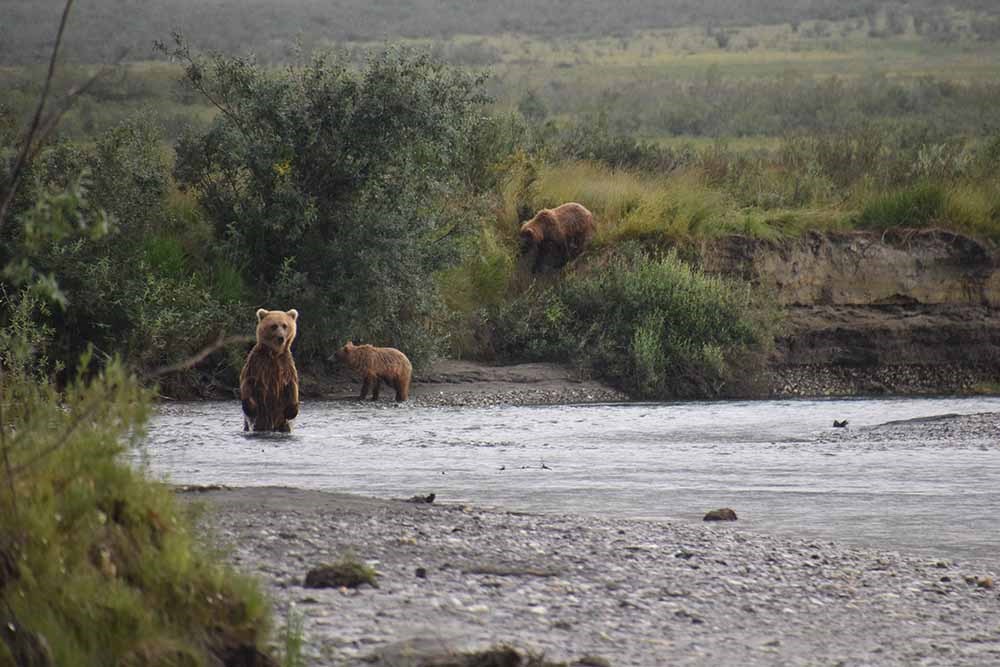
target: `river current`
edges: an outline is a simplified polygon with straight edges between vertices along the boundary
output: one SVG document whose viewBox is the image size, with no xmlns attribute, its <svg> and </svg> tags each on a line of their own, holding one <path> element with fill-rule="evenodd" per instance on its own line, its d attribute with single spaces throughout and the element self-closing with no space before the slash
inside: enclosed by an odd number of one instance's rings
<svg viewBox="0 0 1000 667">
<path fill-rule="evenodd" d="M 292 435 L 245 435 L 238 401 L 163 403 L 151 421 L 145 456 L 150 472 L 174 484 L 277 485 L 398 498 L 434 492 L 439 502 L 463 502 L 483 507 L 699 522 L 705 511 L 726 506 L 736 510 L 741 528 L 819 540 L 832 540 L 894 551 L 922 552 L 933 558 L 997 558 L 1000 548 L 1000 434 L 991 428 L 950 431 L 938 428 L 925 438 L 920 421 L 901 431 L 872 428 L 889 421 L 1000 411 L 1000 397 L 965 398 L 855 399 L 603 404 L 520 407 L 428 407 L 412 404 L 304 401 Z M 846 429 L 832 429 L 834 419 L 850 421 Z"/>
</svg>

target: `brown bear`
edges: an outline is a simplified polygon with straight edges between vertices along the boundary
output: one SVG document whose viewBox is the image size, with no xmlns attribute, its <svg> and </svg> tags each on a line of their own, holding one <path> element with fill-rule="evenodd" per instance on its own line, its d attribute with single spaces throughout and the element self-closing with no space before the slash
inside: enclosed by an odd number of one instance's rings
<svg viewBox="0 0 1000 667">
<path fill-rule="evenodd" d="M 534 254 L 532 272 L 537 273 L 548 267 L 556 269 L 561 268 L 565 263 L 579 255 L 594 235 L 595 226 L 591 212 L 580 204 L 573 202 L 563 204 L 553 209 L 542 209 L 530 220 L 522 224 L 519 236 L 521 256 L 527 258 Z"/>
<path fill-rule="evenodd" d="M 411 363 L 404 353 L 392 347 L 376 347 L 369 344 L 356 345 L 349 341 L 334 354 L 335 358 L 362 376 L 362 387 L 359 401 L 365 399 L 370 388 L 372 392 L 372 401 L 379 398 L 381 382 L 384 381 L 395 389 L 395 400 L 399 403 L 408 399 L 412 370 Z"/>
<path fill-rule="evenodd" d="M 240 396 L 245 417 L 243 430 L 291 432 L 290 421 L 297 416 L 299 407 L 298 376 L 291 350 L 297 331 L 297 310 L 282 311 L 257 309 L 256 345 L 251 349 L 240 375 Z"/>
</svg>

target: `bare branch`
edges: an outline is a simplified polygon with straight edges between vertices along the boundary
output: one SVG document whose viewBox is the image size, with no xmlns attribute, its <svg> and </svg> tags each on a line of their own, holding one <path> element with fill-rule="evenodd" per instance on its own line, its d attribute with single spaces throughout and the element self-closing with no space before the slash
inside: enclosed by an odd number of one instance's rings
<svg viewBox="0 0 1000 667">
<path fill-rule="evenodd" d="M 41 122 L 44 109 L 51 87 L 58 55 L 69 13 L 74 0 L 66 0 L 49 63 L 47 74 L 39 101 L 27 134 L 16 158 L 0 208 L 0 228 L 2 228 L 4 221 L 29 158 L 30 148 L 33 144 Z"/>
<path fill-rule="evenodd" d="M 148 374 L 147 378 L 154 378 L 188 369 L 193 367 L 218 350 L 229 345 L 240 344 L 245 344 L 256 340 L 254 336 L 244 335 L 238 335 L 225 337 L 220 335 L 216 342 L 211 345 L 206 347 L 191 357 L 180 362 L 172 365 L 161 367 Z"/>
<path fill-rule="evenodd" d="M 14 484 L 14 475 L 10 461 L 8 444 L 6 438 L 6 428 L 5 417 L 3 407 L 3 397 L 2 393 L 4 385 L 3 380 L 4 371 L 0 367 L 0 451 L 2 451 L 4 467 L 11 498 L 11 503 L 14 514 L 17 515 L 17 499 Z"/>
<path fill-rule="evenodd" d="M 112 71 L 112 66 L 104 65 L 83 84 L 76 86 L 68 90 L 60 108 L 56 111 L 49 114 L 36 132 L 36 139 L 33 146 L 29 146 L 28 162 L 34 159 L 48 138 L 58 125 L 65 113 L 69 111 L 75 98 L 87 92 L 95 82 Z M 124 53 L 115 61 L 114 65 L 118 65 L 124 57 Z"/>
</svg>

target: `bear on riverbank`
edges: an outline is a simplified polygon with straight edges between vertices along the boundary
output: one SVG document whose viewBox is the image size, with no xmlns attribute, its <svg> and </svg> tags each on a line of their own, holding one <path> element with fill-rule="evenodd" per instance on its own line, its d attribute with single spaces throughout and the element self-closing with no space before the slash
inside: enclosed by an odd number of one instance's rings
<svg viewBox="0 0 1000 667">
<path fill-rule="evenodd" d="M 395 389 L 395 400 L 399 403 L 408 399 L 413 367 L 406 355 L 392 347 L 376 347 L 369 344 L 356 345 L 352 342 L 348 342 L 334 354 L 335 358 L 360 375 L 362 379 L 360 400 L 364 400 L 370 388 L 372 392 L 372 401 L 379 398 L 381 382 L 384 381 Z"/>
<path fill-rule="evenodd" d="M 290 349 L 297 332 L 297 310 L 275 311 L 259 309 L 257 313 L 256 345 L 252 348 L 240 373 L 240 396 L 245 417 L 243 430 L 290 432 L 291 428 L 289 421 L 297 417 L 299 405 L 299 384 L 297 371 Z"/>
<path fill-rule="evenodd" d="M 532 273 L 538 273 L 549 267 L 556 269 L 561 268 L 565 263 L 579 255 L 594 235 L 595 226 L 591 212 L 580 204 L 572 202 L 563 204 L 553 209 L 542 209 L 530 220 L 522 224 L 519 235 L 520 247 L 522 257 L 529 258 L 533 255 Z"/>
</svg>

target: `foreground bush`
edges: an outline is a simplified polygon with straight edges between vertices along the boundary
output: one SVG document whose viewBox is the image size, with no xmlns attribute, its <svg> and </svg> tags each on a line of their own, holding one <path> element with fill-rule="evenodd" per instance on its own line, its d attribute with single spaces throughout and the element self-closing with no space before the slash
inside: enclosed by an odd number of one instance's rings
<svg viewBox="0 0 1000 667">
<path fill-rule="evenodd" d="M 14 334 L 30 330 L 17 325 L 0 336 L 0 446 L 3 464 L 0 480 L 0 665 L 198 665 L 273 664 L 258 649 L 268 632 L 268 609 L 254 585 L 217 562 L 194 541 L 189 524 L 168 487 L 152 482 L 126 460 L 140 443 L 151 396 L 115 361 L 91 379 L 80 375 L 61 393 L 30 373 L 31 365 L 19 362 L 32 349 Z M 37 346 L 44 338 L 36 336 L 28 342 Z"/>
<path fill-rule="evenodd" d="M 773 315 L 747 287 L 700 273 L 671 253 L 654 257 L 632 248 L 609 257 L 606 264 L 569 274 L 546 288 L 536 281 L 527 291 L 490 313 L 493 350 L 501 357 L 570 362 L 585 368 L 638 398 L 717 396 L 736 390 L 751 374 L 744 371 L 762 362 L 774 339 Z"/>
</svg>

